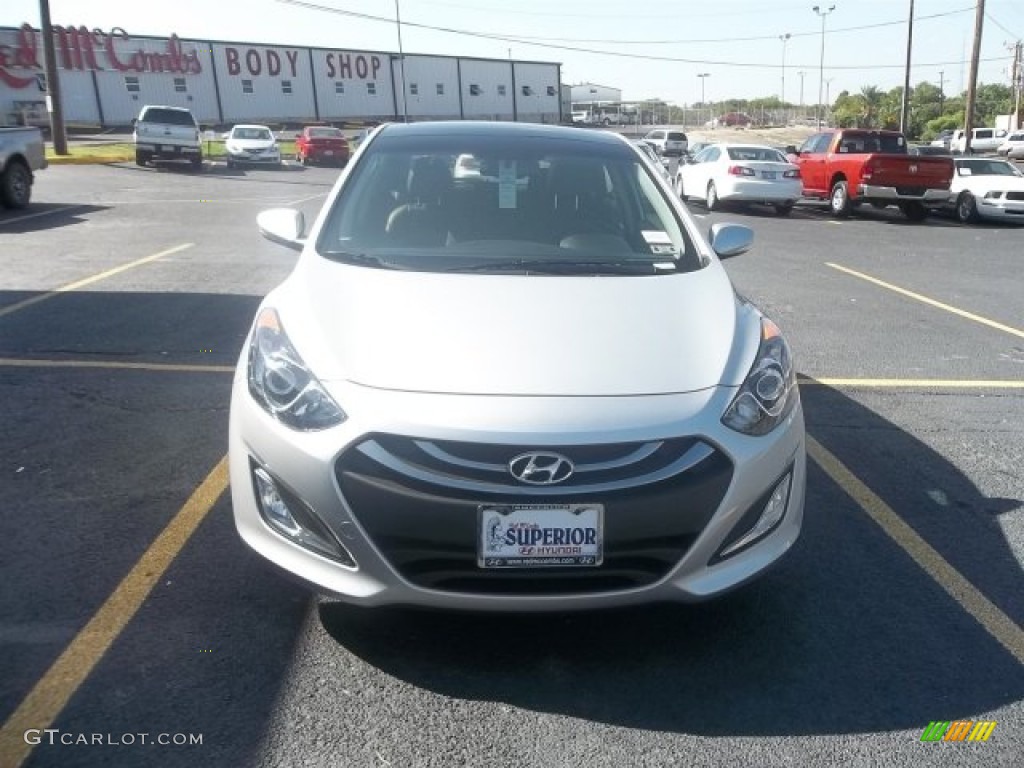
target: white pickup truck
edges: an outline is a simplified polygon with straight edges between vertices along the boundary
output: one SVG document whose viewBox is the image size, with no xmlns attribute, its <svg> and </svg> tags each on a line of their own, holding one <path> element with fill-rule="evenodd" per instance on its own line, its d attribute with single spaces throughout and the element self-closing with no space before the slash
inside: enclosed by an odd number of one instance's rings
<svg viewBox="0 0 1024 768">
<path fill-rule="evenodd" d="M 133 137 L 136 153 L 136 163 L 141 166 L 155 160 L 188 160 L 194 169 L 202 169 L 202 157 L 199 127 L 190 110 L 177 107 L 154 105 L 148 105 L 143 107 L 138 118 L 134 122 L 134 132 Z"/>
<path fill-rule="evenodd" d="M 34 172 L 47 167 L 42 134 L 39 128 L 27 127 L 0 128 L 0 202 L 4 207 L 15 208 L 24 208 L 29 204 L 34 176 Z"/>
</svg>

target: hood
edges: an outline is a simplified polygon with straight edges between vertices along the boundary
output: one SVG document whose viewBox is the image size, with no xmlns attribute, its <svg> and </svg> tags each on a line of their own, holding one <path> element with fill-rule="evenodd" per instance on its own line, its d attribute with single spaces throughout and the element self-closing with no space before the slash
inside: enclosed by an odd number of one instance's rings
<svg viewBox="0 0 1024 768">
<path fill-rule="evenodd" d="M 1024 177 L 983 175 L 965 177 L 957 175 L 951 187 L 952 191 L 968 190 L 977 194 L 989 191 L 1024 191 Z"/>
<path fill-rule="evenodd" d="M 271 139 L 230 139 L 226 142 L 233 147 L 244 150 L 261 149 L 267 149 L 271 148 L 275 145 L 276 141 Z"/>
<path fill-rule="evenodd" d="M 369 387 L 419 392 L 537 396 L 617 396 L 696 391 L 720 384 L 732 348 L 736 325 L 736 295 L 724 271 L 716 261 L 698 272 L 646 277 L 605 277 L 442 274 L 391 271 L 342 265 L 306 253 L 278 301 L 285 330 L 311 369 L 324 381 L 347 381 Z"/>
</svg>

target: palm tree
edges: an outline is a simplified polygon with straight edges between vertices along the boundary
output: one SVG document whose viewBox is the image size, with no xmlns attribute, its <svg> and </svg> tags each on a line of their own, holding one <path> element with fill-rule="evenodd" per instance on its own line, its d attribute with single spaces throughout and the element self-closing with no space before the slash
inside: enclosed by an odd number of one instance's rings
<svg viewBox="0 0 1024 768">
<path fill-rule="evenodd" d="M 869 85 L 861 88 L 860 97 L 862 104 L 865 128 L 871 128 L 876 127 L 876 120 L 885 94 L 876 86 Z"/>
</svg>

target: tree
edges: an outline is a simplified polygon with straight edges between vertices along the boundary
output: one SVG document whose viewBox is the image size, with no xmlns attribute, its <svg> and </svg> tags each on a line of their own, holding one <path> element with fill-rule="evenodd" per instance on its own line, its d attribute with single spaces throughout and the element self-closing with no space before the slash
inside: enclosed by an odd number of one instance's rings
<svg viewBox="0 0 1024 768">
<path fill-rule="evenodd" d="M 860 95 L 863 123 L 861 127 L 872 128 L 877 127 L 878 114 L 882 105 L 884 94 L 877 86 L 871 85 L 861 87 Z"/>
</svg>

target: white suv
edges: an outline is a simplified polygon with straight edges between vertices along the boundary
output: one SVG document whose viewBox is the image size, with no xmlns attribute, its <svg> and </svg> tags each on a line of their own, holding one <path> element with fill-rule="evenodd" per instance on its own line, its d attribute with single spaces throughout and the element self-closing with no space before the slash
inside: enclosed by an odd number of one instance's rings
<svg viewBox="0 0 1024 768">
<path fill-rule="evenodd" d="M 177 107 L 148 105 L 143 107 L 138 118 L 133 121 L 134 128 L 133 139 L 136 151 L 136 163 L 142 167 L 152 160 L 188 160 L 196 170 L 202 166 L 200 131 L 196 121 L 190 110 Z"/>
<path fill-rule="evenodd" d="M 688 147 L 687 135 L 681 131 L 662 129 L 655 129 L 648 133 L 643 140 L 655 149 L 660 156 L 682 156 L 686 154 Z"/>
<path fill-rule="evenodd" d="M 990 153 L 995 152 L 1005 139 L 1007 131 L 1001 129 L 987 128 L 972 128 L 970 154 Z M 952 154 L 963 154 L 965 150 L 965 133 L 963 129 L 954 131 L 949 147 Z"/>
</svg>

